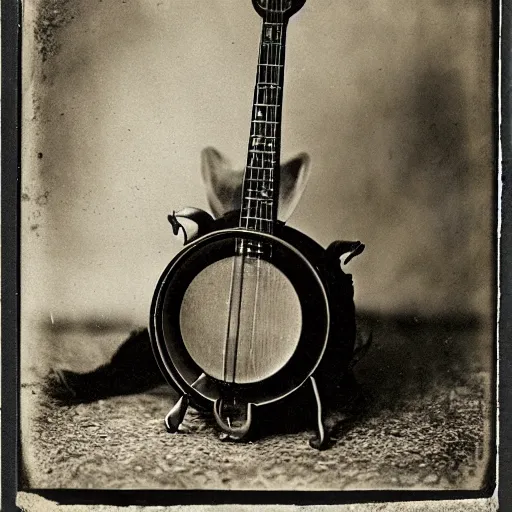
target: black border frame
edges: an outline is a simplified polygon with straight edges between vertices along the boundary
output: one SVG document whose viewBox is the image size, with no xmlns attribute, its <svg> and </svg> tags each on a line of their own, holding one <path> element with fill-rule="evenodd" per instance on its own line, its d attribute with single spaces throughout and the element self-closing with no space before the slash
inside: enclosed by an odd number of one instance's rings
<svg viewBox="0 0 512 512">
<path fill-rule="evenodd" d="M 498 115 L 501 114 L 500 123 L 501 154 L 499 154 L 502 177 L 500 184 L 502 188 L 501 205 L 501 235 L 499 251 L 500 264 L 499 269 L 500 288 L 499 313 L 499 385 L 496 398 L 499 400 L 498 499 L 502 511 L 512 510 L 512 346 L 510 342 L 512 335 L 512 184 L 508 177 L 512 170 L 512 2 L 508 0 L 501 0 L 501 17 L 496 20 L 502 23 L 500 27 L 501 39 L 494 43 L 497 52 L 500 48 L 501 66 L 497 62 L 500 72 L 497 76 L 497 90 L 500 95 Z"/>
<path fill-rule="evenodd" d="M 20 468 L 21 452 L 18 444 L 19 436 L 18 424 L 19 412 L 19 373 L 18 369 L 19 355 L 19 196 L 20 171 L 21 87 L 21 5 L 15 0 L 1 2 L 2 97 L 1 108 L 1 193 L 2 221 L 1 228 L 2 238 L 1 283 L 2 309 L 1 313 L 2 365 L 2 405 L 1 430 L 2 434 L 1 457 L 2 466 L 1 479 L 1 500 L 2 510 L 14 510 Z"/>
<path fill-rule="evenodd" d="M 187 491 L 27 489 L 19 444 L 19 246 L 21 112 L 21 2 L 17 0 L 4 0 L 1 5 L 2 87 L 1 135 L 2 139 L 2 175 L 1 179 L 2 207 L 2 354 L 2 510 L 14 510 L 17 490 L 24 490 L 64 504 L 156 505 L 241 503 L 246 504 L 338 504 L 399 501 L 478 498 L 491 497 L 495 487 L 495 469 L 492 458 L 489 465 L 488 485 L 479 491 L 355 491 L 282 492 L 268 491 L 211 491 L 197 490 Z M 494 169 L 498 170 L 500 155 L 502 159 L 501 239 L 495 234 L 495 247 L 499 247 L 500 266 L 495 265 L 495 276 L 499 271 L 500 289 L 499 355 L 500 384 L 499 391 L 494 387 L 493 399 L 499 398 L 500 413 L 499 434 L 499 480 L 498 497 L 501 511 L 512 510 L 512 436 L 510 427 L 512 422 L 512 345 L 506 342 L 512 337 L 512 212 L 512 186 L 508 177 L 512 161 L 512 75 L 512 12 L 511 0 L 493 1 L 492 16 L 494 29 L 492 62 L 493 78 L 493 121 L 495 141 Z M 498 148 L 500 131 L 499 122 L 500 106 L 502 115 L 501 122 L 502 156 Z M 498 206 L 500 189 L 496 178 L 494 198 Z M 493 224 L 498 226 L 498 213 L 496 209 Z M 500 46 L 502 60 L 501 69 L 498 60 Z M 501 106 L 497 97 L 501 91 Z"/>
</svg>

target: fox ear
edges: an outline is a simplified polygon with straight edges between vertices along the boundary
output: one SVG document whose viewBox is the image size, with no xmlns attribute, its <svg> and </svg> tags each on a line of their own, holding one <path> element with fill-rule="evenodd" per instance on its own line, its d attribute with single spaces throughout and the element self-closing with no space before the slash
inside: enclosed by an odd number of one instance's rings
<svg viewBox="0 0 512 512">
<path fill-rule="evenodd" d="M 281 166 L 280 181 L 280 188 L 279 209 L 278 216 L 281 221 L 286 222 L 293 212 L 297 205 L 304 191 L 309 175 L 310 156 L 305 153 L 301 153 Z"/>
<path fill-rule="evenodd" d="M 243 171 L 233 171 L 230 162 L 218 151 L 214 148 L 208 147 L 201 151 L 201 171 L 202 177 L 206 190 L 207 199 L 213 214 L 216 218 L 220 217 L 230 211 L 240 208 L 240 199 Z"/>
<path fill-rule="evenodd" d="M 241 205 L 241 189 L 244 170 L 233 170 L 229 161 L 219 152 L 215 148 L 207 147 L 201 153 L 201 168 L 202 178 L 205 185 L 208 202 L 213 214 L 217 218 L 230 211 L 239 209 Z M 310 157 L 305 153 L 301 153 L 281 166 L 280 183 L 279 219 L 285 221 L 289 218 L 300 200 L 309 176 L 309 167 Z"/>
</svg>

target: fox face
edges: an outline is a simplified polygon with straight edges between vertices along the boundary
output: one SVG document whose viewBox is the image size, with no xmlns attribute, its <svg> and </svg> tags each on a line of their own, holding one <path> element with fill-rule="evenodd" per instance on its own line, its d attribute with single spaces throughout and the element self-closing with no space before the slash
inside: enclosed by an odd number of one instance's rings
<svg viewBox="0 0 512 512">
<path fill-rule="evenodd" d="M 201 153 L 201 172 L 209 205 L 215 218 L 218 218 L 231 211 L 240 209 L 244 170 L 234 170 L 228 160 L 218 151 L 211 147 L 207 147 Z M 281 165 L 279 194 L 278 217 L 281 221 L 286 222 L 296 207 L 304 191 L 309 175 L 309 166 L 310 158 L 306 153 L 301 153 L 292 159 Z"/>
</svg>

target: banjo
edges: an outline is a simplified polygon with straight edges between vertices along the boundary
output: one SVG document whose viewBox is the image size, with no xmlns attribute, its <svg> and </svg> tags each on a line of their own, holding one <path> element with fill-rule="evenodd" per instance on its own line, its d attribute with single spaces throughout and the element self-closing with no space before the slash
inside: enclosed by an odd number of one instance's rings
<svg viewBox="0 0 512 512">
<path fill-rule="evenodd" d="M 252 0 L 255 10 L 263 18 L 247 158 L 242 187 L 241 209 L 216 220 L 202 210 L 190 208 L 168 217 L 176 235 L 181 229 L 185 234 L 185 247 L 169 264 L 162 274 L 155 290 L 150 313 L 150 334 L 153 351 L 160 369 L 167 380 L 181 396 L 164 419 L 168 432 L 177 432 L 189 405 L 199 410 L 212 413 L 218 425 L 230 440 L 247 440 L 256 417 L 273 405 L 309 385 L 317 412 L 317 435 L 309 443 L 316 448 L 326 448 L 328 438 L 323 424 L 321 376 L 329 365 L 341 370 L 348 365 L 353 350 L 355 334 L 355 317 L 351 276 L 341 272 L 339 257 L 350 252 L 348 259 L 362 252 L 364 245 L 359 242 L 333 242 L 326 250 L 305 234 L 283 224 L 277 219 L 279 191 L 281 116 L 283 95 L 286 30 L 290 17 L 303 7 L 305 0 Z M 199 228 L 196 235 L 188 239 L 180 217 L 194 220 Z"/>
</svg>

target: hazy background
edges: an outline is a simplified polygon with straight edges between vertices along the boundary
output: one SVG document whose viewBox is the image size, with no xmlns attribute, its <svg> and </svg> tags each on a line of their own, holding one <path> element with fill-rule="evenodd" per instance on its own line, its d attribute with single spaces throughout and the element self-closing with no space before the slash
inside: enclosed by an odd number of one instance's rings
<svg viewBox="0 0 512 512">
<path fill-rule="evenodd" d="M 121 319 L 146 325 L 153 291 L 160 273 L 182 245 L 172 234 L 166 215 L 186 205 L 208 208 L 200 176 L 200 150 L 211 144 L 227 155 L 238 169 L 245 161 L 261 23 L 249 0 L 49 0 L 27 0 L 24 7 L 22 231 L 22 333 L 39 322 L 93 318 L 105 321 Z M 347 269 L 354 275 L 357 308 L 376 312 L 430 315 L 453 313 L 488 315 L 492 299 L 493 163 L 491 72 L 491 0 L 310 0 L 289 23 L 283 123 L 283 161 L 302 150 L 312 155 L 311 179 L 290 223 L 325 245 L 336 239 L 360 239 L 368 247 Z"/>
</svg>

